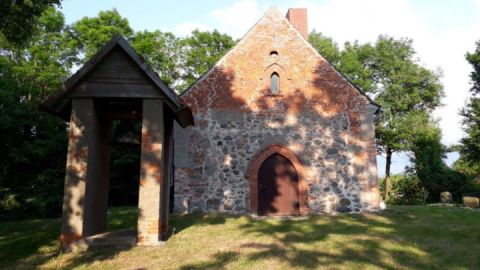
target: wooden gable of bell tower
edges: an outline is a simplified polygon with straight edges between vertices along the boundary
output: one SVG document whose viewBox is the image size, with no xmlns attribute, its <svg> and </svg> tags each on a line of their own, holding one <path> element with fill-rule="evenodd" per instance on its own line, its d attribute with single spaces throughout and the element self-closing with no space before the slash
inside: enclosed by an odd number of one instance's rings
<svg viewBox="0 0 480 270">
<path fill-rule="evenodd" d="M 74 242 L 106 231 L 110 153 L 110 144 L 112 140 L 112 120 L 137 119 L 142 122 L 139 203 L 139 213 L 137 231 L 137 243 L 144 245 L 155 245 L 167 236 L 169 203 L 169 181 L 172 175 L 171 168 L 173 153 L 173 121 L 177 121 L 182 127 L 193 125 L 193 118 L 190 109 L 182 105 L 174 91 L 164 84 L 121 35 L 116 35 L 101 48 L 99 52 L 71 77 L 56 94 L 52 95 L 41 105 L 41 109 L 45 110 L 70 122 L 69 139 L 65 182 L 61 236 L 62 247 L 68 249 Z"/>
<path fill-rule="evenodd" d="M 117 34 L 108 42 L 81 68 L 64 83 L 58 92 L 50 96 L 41 104 L 41 108 L 68 121 L 70 119 L 71 103 L 72 99 L 79 98 L 100 98 L 116 100 L 133 99 L 162 99 L 172 111 L 177 122 L 183 127 L 194 124 L 190 109 L 180 104 L 179 100 L 175 92 L 166 85 L 159 77 L 143 60 L 122 36 Z"/>
</svg>

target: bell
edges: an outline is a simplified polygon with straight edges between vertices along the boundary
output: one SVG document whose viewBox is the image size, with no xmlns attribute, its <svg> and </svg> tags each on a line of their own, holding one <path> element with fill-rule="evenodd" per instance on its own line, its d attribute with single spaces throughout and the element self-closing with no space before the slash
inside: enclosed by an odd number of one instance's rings
<svg viewBox="0 0 480 270">
<path fill-rule="evenodd" d="M 129 145 L 136 144 L 140 144 L 140 138 L 139 134 L 140 132 L 136 130 L 135 122 L 129 121 L 119 121 L 117 125 L 114 126 L 114 134 L 113 143 L 116 144 L 124 144 Z"/>
</svg>

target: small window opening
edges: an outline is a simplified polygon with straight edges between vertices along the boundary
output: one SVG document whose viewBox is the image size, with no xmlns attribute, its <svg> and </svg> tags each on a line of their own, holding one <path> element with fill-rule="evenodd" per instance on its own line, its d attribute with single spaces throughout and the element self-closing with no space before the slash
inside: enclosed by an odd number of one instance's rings
<svg viewBox="0 0 480 270">
<path fill-rule="evenodd" d="M 280 82 L 278 73 L 274 72 L 271 76 L 271 93 L 276 95 L 280 93 L 279 80 Z"/>
<path fill-rule="evenodd" d="M 278 52 L 276 51 L 271 51 L 270 54 L 270 56 L 278 56 Z"/>
</svg>

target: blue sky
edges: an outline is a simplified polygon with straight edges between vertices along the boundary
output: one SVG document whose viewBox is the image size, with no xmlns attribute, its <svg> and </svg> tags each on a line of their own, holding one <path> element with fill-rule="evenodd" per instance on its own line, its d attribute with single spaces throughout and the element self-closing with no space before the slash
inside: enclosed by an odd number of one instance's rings
<svg viewBox="0 0 480 270">
<path fill-rule="evenodd" d="M 409 37 L 414 39 L 414 46 L 422 63 L 432 69 L 439 70 L 443 73 L 442 81 L 445 87 L 444 106 L 434 112 L 443 133 L 442 143 L 450 145 L 457 143 L 462 134 L 458 112 L 468 96 L 470 68 L 464 58 L 466 51 L 473 51 L 475 41 L 480 39 L 480 0 L 307 0 L 284 0 L 276 1 L 264 0 L 192 1 L 116 0 L 64 0 L 62 6 L 67 23 L 71 23 L 85 16 L 94 17 L 99 11 L 115 8 L 129 20 L 131 26 L 136 30 L 152 30 L 171 31 L 178 35 L 187 35 L 192 29 L 208 30 L 217 29 L 239 39 L 261 16 L 269 7 L 275 5 L 285 12 L 290 7 L 308 7 L 309 30 L 315 29 L 326 34 L 341 44 L 346 41 L 373 42 L 381 33 L 397 37 Z M 407 155 L 397 155 L 393 161 L 393 172 L 401 171 L 408 162 Z M 379 174 L 382 175 L 385 159 L 379 156 Z M 458 155 L 452 153 L 447 161 L 452 162 Z"/>
</svg>

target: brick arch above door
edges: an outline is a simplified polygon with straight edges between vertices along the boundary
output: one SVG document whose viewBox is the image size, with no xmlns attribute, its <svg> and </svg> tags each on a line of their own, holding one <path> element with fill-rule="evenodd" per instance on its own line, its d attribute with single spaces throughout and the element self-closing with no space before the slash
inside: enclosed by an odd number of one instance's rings
<svg viewBox="0 0 480 270">
<path fill-rule="evenodd" d="M 272 144 L 264 148 L 255 155 L 251 160 L 247 169 L 246 176 L 250 184 L 250 212 L 253 214 L 259 214 L 259 208 L 258 173 L 261 166 L 267 158 L 275 154 L 280 154 L 291 162 L 298 174 L 299 185 L 298 189 L 299 191 L 300 215 L 304 215 L 308 214 L 308 185 L 306 181 L 306 172 L 302 161 L 298 158 L 296 154 L 284 146 L 277 144 Z"/>
</svg>

